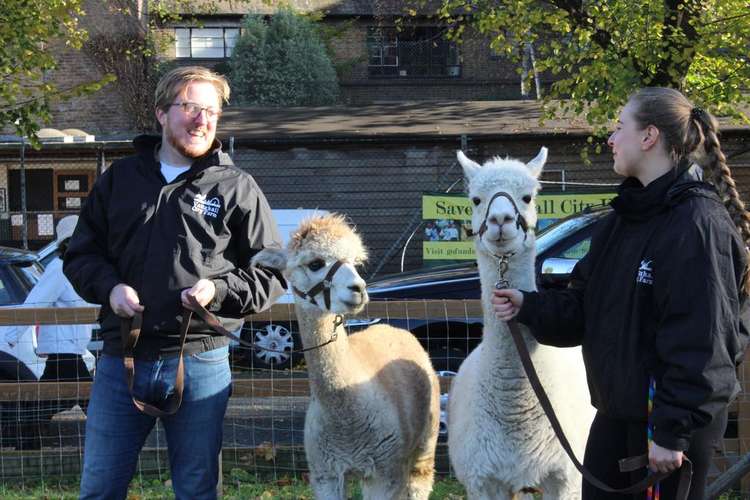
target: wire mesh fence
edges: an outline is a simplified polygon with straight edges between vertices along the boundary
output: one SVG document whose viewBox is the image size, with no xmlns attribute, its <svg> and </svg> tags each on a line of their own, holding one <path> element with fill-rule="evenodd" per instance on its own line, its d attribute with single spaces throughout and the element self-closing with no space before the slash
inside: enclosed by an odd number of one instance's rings
<svg viewBox="0 0 750 500">
<path fill-rule="evenodd" d="M 422 195 L 426 193 L 459 193 L 464 190 L 462 171 L 454 156 L 459 149 L 480 163 L 494 156 L 510 156 L 527 160 L 535 156 L 542 144 L 550 149 L 549 159 L 541 178 L 542 193 L 596 191 L 614 192 L 619 179 L 612 170 L 610 153 L 590 154 L 588 165 L 581 157 L 581 150 L 587 146 L 586 138 L 548 135 L 489 138 L 483 136 L 382 138 L 329 138 L 265 141 L 261 142 L 225 140 L 225 150 L 229 151 L 236 165 L 252 174 L 274 209 L 316 208 L 344 214 L 358 227 L 369 250 L 370 259 L 363 273 L 370 279 L 404 269 L 416 269 L 423 264 L 423 230 Z M 0 245 L 23 246 L 25 237 L 28 248 L 37 249 L 52 240 L 56 222 L 65 215 L 77 213 L 99 172 L 115 159 L 132 153 L 129 143 L 123 142 L 114 146 L 103 143 L 98 148 L 79 149 L 46 149 L 27 155 L 22 170 L 17 151 L 0 151 Z M 724 141 L 724 149 L 741 193 L 746 199 L 750 193 L 750 159 L 744 139 L 740 137 Z M 26 209 L 22 207 L 21 170 L 25 171 Z M 2 198 L 7 201 L 3 211 Z"/>
<path fill-rule="evenodd" d="M 299 348 L 294 308 L 291 304 L 278 304 L 269 311 L 248 318 L 247 327 L 256 332 L 270 325 L 287 325 L 295 338 L 288 347 L 291 362 L 254 365 L 252 352 L 236 344 L 231 349 L 233 391 L 224 420 L 222 462 L 228 480 L 238 483 L 267 482 L 304 486 L 308 469 L 304 451 L 304 420 L 309 398 L 308 372 L 303 358 L 296 359 L 290 351 Z M 2 446 L 0 456 L 0 488 L 15 489 L 42 481 L 51 486 L 76 482 L 80 475 L 85 437 L 85 409 L 91 386 L 90 381 L 70 380 L 43 382 L 6 380 L 0 382 Z M 481 322 L 481 306 L 478 301 L 454 300 L 434 301 L 372 301 L 362 313 L 348 320 L 347 329 L 351 335 L 368 324 L 386 323 L 410 329 L 430 353 L 434 363 L 460 364 L 468 351 L 453 349 L 447 352 L 433 347 L 447 342 L 473 348 L 478 339 L 446 327 L 450 324 L 464 324 L 467 332 Z M 711 481 L 746 454 L 750 446 L 750 415 L 747 411 L 749 372 L 744 366 L 739 372 L 743 390 L 730 412 L 730 422 L 709 474 Z M 35 308 L 15 308 L 0 310 L 1 332 L 17 324 L 41 324 L 88 323 L 96 317 L 96 308 L 38 308 L 43 304 L 34 304 Z M 140 454 L 136 475 L 140 485 L 151 481 L 168 481 L 169 473 L 165 432 L 158 423 L 149 435 Z M 451 381 L 450 372 L 441 371 L 441 434 L 438 444 L 436 471 L 439 476 L 450 476 L 445 427 L 447 395 Z M 50 416 L 41 411 L 39 401 L 52 401 L 57 409 Z M 33 349 L 33 330 L 18 339 Z M 96 336 L 89 346 L 98 358 L 98 345 Z M 432 325 L 427 329 L 418 328 L 425 323 Z"/>
<path fill-rule="evenodd" d="M 432 192 L 462 192 L 462 173 L 454 154 L 459 148 L 480 162 L 496 155 L 530 159 L 544 142 L 553 152 L 542 176 L 543 192 L 614 189 L 617 182 L 608 155 L 592 155 L 592 165 L 585 165 L 580 156 L 581 143 L 558 137 L 491 140 L 465 137 L 379 141 L 322 140 L 299 142 L 234 143 L 229 148 L 236 165 L 252 174 L 274 208 L 314 208 L 346 214 L 361 232 L 372 256 L 363 273 L 370 278 L 423 265 L 422 194 Z M 256 342 L 289 351 L 287 356 L 233 346 L 230 353 L 235 385 L 224 423 L 224 469 L 245 471 L 230 477 L 239 482 L 265 478 L 283 482 L 286 477 L 303 478 L 307 470 L 303 448 L 303 423 L 309 395 L 304 357 L 291 351 L 301 343 L 291 305 L 279 305 L 270 315 L 248 318 L 242 334 Z M 0 484 L 6 487 L 42 479 L 54 483 L 79 477 L 85 433 L 85 407 L 91 382 L 70 380 L 37 383 L 16 363 L 0 386 L 2 449 L 0 456 Z M 6 217 L 0 220 L 0 234 L 5 245 L 22 246 L 24 231 L 31 249 L 51 241 L 53 225 L 64 215 L 76 213 L 104 163 L 129 153 L 127 145 L 107 150 L 103 163 L 101 150 L 36 153 L 25 160 L 28 209 L 21 211 L 19 191 L 21 180 L 18 159 L 7 155 L 0 163 L 0 186 L 5 185 Z M 407 306 L 391 303 L 348 324 L 352 332 L 375 320 L 397 324 L 415 333 L 431 356 L 436 370 L 445 372 L 443 393 L 447 393 L 450 375 L 481 339 L 481 314 L 476 303 L 430 305 L 423 300 Z M 23 362 L 32 374 L 42 374 L 47 360 L 34 352 L 36 326 L 47 320 L 53 323 L 96 321 L 95 315 L 58 309 L 23 318 L 23 308 L 0 309 L 2 335 L 15 324 L 28 325 L 18 335 L 17 350 L 5 354 Z M 750 450 L 750 419 L 748 387 L 750 372 L 743 366 L 740 374 L 743 390 L 733 408 L 723 446 L 710 473 L 715 477 Z M 42 270 L 33 264 L 10 265 L 0 258 L 0 305 L 20 305 Z M 138 465 L 138 477 L 167 480 L 169 473 L 164 430 L 158 424 L 147 440 Z M 747 197 L 750 189 L 750 157 L 742 141 L 728 142 L 727 153 L 742 195 Z M 439 474 L 450 474 L 444 436 L 440 440 L 437 465 Z M 102 345 L 95 333 L 90 349 L 95 355 Z M 25 304 L 42 308 L 47 304 Z"/>
</svg>

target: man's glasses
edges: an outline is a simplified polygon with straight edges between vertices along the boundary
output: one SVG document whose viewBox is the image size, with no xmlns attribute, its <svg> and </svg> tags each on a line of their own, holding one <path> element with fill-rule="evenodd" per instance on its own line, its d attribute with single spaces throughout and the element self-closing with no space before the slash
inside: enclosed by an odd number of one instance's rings
<svg viewBox="0 0 750 500">
<path fill-rule="evenodd" d="M 220 109 L 202 106 L 196 103 L 190 102 L 176 102 L 171 104 L 171 106 L 179 106 L 184 113 L 193 119 L 197 118 L 202 111 L 205 111 L 207 120 L 212 121 L 216 121 L 221 116 L 222 112 Z"/>
</svg>

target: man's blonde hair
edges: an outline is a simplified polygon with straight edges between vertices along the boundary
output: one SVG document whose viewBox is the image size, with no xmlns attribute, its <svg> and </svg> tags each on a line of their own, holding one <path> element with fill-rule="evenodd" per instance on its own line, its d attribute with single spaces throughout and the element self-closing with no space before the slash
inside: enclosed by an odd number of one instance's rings
<svg viewBox="0 0 750 500">
<path fill-rule="evenodd" d="M 225 77 L 204 67 L 198 66 L 183 66 L 171 70 L 160 79 L 157 85 L 155 93 L 155 108 L 167 112 L 169 108 L 184 88 L 190 82 L 208 82 L 212 84 L 216 90 L 220 100 L 220 104 L 228 102 L 230 94 L 230 89 L 227 81 Z"/>
</svg>

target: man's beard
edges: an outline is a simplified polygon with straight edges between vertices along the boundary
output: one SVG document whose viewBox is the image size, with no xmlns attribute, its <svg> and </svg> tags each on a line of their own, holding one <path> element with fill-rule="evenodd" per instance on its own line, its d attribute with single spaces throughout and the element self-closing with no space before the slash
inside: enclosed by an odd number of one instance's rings
<svg viewBox="0 0 750 500">
<path fill-rule="evenodd" d="M 210 150 L 213 141 L 208 143 L 205 148 L 200 147 L 196 145 L 191 147 L 180 143 L 175 136 L 171 128 L 166 128 L 166 138 L 170 145 L 181 155 L 186 158 L 195 159 L 202 157 Z"/>
</svg>

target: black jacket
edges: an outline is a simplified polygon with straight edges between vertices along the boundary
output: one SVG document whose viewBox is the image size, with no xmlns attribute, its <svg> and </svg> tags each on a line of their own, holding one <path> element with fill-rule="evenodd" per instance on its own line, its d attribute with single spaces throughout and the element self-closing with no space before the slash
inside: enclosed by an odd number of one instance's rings
<svg viewBox="0 0 750 500">
<path fill-rule="evenodd" d="M 216 141 L 211 152 L 194 162 L 190 169 L 168 184 L 162 175 L 154 154 L 162 139 L 157 136 L 139 136 L 133 141 L 137 154 L 114 162 L 96 182 L 81 211 L 79 221 L 65 256 L 64 272 L 79 294 L 88 302 L 101 304 L 100 320 L 105 353 L 121 355 L 120 320 L 109 307 L 109 293 L 118 282 L 127 284 L 135 289 L 144 308 L 141 336 L 136 347 L 136 356 L 143 359 L 152 359 L 177 353 L 179 325 L 182 317 L 181 291 L 192 286 L 201 278 L 212 279 L 216 287 L 216 295 L 208 309 L 216 313 L 229 331 L 240 328 L 243 315 L 268 307 L 284 290 L 283 278 L 271 270 L 249 267 L 251 257 L 264 247 L 279 247 L 280 238 L 267 201 L 251 176 L 235 167 Z M 186 353 L 200 352 L 228 344 L 228 339 L 214 333 L 194 314 L 186 345 Z"/>
<path fill-rule="evenodd" d="M 649 376 L 656 378 L 656 391 L 653 413 L 656 443 L 669 449 L 686 450 L 692 431 L 704 426 L 740 391 L 735 369 L 745 350 L 747 332 L 740 320 L 742 275 L 746 264 L 746 248 L 714 189 L 699 180 L 695 173 L 684 167 L 673 170 L 644 187 L 634 178 L 626 179 L 612 203 L 614 212 L 597 225 L 589 252 L 575 267 L 568 290 L 525 293 L 519 320 L 530 326 L 535 337 L 542 343 L 563 346 L 582 345 L 592 403 L 598 410 L 612 417 L 646 421 Z"/>
</svg>

